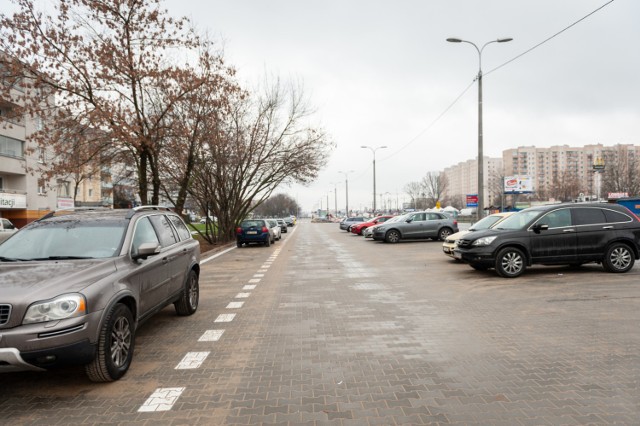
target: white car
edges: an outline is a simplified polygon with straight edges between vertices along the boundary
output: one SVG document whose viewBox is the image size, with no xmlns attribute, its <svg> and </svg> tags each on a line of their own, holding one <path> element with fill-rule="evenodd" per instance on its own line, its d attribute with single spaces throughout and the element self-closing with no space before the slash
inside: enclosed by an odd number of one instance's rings
<svg viewBox="0 0 640 426">
<path fill-rule="evenodd" d="M 0 243 L 7 239 L 16 232 L 17 232 L 17 229 L 8 219 L 4 218 L 0 218 Z"/>
<path fill-rule="evenodd" d="M 449 235 L 445 240 L 443 244 L 443 250 L 444 254 L 450 257 L 454 258 L 454 250 L 457 240 L 470 232 L 492 228 L 511 215 L 516 212 L 503 212 L 501 213 L 495 213 L 485 217 L 471 226 L 468 230 L 462 231 Z"/>
<path fill-rule="evenodd" d="M 277 219 L 265 219 L 267 222 L 271 233 L 272 233 L 274 241 L 278 241 L 282 238 L 281 233 L 281 228 L 279 224 L 278 223 Z"/>
</svg>

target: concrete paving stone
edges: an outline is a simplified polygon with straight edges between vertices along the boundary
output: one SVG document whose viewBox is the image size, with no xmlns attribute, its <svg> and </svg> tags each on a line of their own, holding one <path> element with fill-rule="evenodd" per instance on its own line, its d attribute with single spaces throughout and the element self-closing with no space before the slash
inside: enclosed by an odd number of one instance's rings
<svg viewBox="0 0 640 426">
<path fill-rule="evenodd" d="M 224 421 L 225 424 L 237 424 L 246 425 L 250 424 L 251 416 L 227 416 Z"/>
<path fill-rule="evenodd" d="M 292 407 L 288 404 L 283 404 L 285 405 L 272 406 L 268 405 L 263 408 L 265 416 L 266 415 L 274 413 L 287 413 L 291 412 L 290 408 Z"/>
<path fill-rule="evenodd" d="M 411 401 L 407 399 L 403 399 L 401 400 L 388 400 L 387 399 L 386 404 L 389 408 L 400 407 L 412 407 Z"/>
<path fill-rule="evenodd" d="M 254 400 L 231 400 L 227 401 L 220 401 L 228 403 L 229 408 L 231 409 L 250 408 L 254 408 Z"/>
</svg>

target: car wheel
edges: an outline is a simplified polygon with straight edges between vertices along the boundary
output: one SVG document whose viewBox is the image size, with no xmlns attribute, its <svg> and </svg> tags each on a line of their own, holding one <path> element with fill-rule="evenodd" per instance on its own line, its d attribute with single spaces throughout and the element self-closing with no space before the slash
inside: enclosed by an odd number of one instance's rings
<svg viewBox="0 0 640 426">
<path fill-rule="evenodd" d="M 239 241 L 237 241 L 237 247 L 240 248 L 242 247 L 243 243 Z"/>
<path fill-rule="evenodd" d="M 270 247 L 271 243 L 270 237 L 269 239 L 268 237 L 264 244 L 266 247 Z"/>
<path fill-rule="evenodd" d="M 448 236 L 452 234 L 452 230 L 449 228 L 445 227 L 441 229 L 438 234 L 438 238 L 440 241 L 444 241 Z"/>
<path fill-rule="evenodd" d="M 495 268 L 499 275 L 506 278 L 513 278 L 517 277 L 523 273 L 526 267 L 524 254 L 520 249 L 513 247 L 508 247 L 500 250 L 496 258 Z"/>
<path fill-rule="evenodd" d="M 385 238 L 385 242 L 390 243 L 396 243 L 400 241 L 401 237 L 400 238 L 400 233 L 396 230 L 391 230 L 386 233 Z"/>
<path fill-rule="evenodd" d="M 135 338 L 134 321 L 131 313 L 128 307 L 120 303 L 115 305 L 107 316 L 101 328 L 98 343 L 96 356 L 93 361 L 86 366 L 85 370 L 90 380 L 97 382 L 109 382 L 117 380 L 123 376 L 128 370 L 132 360 Z"/>
<path fill-rule="evenodd" d="M 633 266 L 635 261 L 635 257 L 630 247 L 622 243 L 615 243 L 610 245 L 606 252 L 603 262 L 603 266 L 606 271 L 616 273 L 621 273 L 628 272 Z"/>
<path fill-rule="evenodd" d="M 199 278 L 197 273 L 193 270 L 191 270 L 179 300 L 173 304 L 178 315 L 183 316 L 191 315 L 197 311 L 199 300 Z"/>
</svg>

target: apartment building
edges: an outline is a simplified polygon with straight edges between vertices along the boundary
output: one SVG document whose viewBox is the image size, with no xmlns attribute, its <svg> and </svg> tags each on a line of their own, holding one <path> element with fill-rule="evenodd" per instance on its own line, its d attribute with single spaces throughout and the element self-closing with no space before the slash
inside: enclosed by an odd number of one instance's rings
<svg viewBox="0 0 640 426">
<path fill-rule="evenodd" d="M 40 129 L 41 123 L 38 118 L 16 115 L 24 92 L 19 84 L 10 83 L 0 78 L 3 89 L 0 93 L 0 216 L 11 220 L 16 226 L 20 227 L 40 217 L 48 211 L 56 208 L 58 199 L 56 191 L 51 188 L 57 188 L 57 182 L 43 179 L 39 174 L 30 172 L 45 166 L 49 153 L 29 144 L 29 135 Z"/>
<path fill-rule="evenodd" d="M 477 159 L 473 159 L 456 164 L 456 165 L 445 168 L 443 172 L 447 180 L 447 188 L 445 192 L 445 197 L 454 198 L 464 197 L 469 194 L 477 194 L 478 186 L 478 174 Z M 499 183 L 500 178 L 503 166 L 503 158 L 491 158 L 485 156 L 483 161 L 484 171 L 484 194 L 485 198 L 484 202 L 485 206 L 496 205 L 496 198 L 491 188 L 495 188 Z"/>
<path fill-rule="evenodd" d="M 553 192 L 554 186 L 568 178 L 572 180 L 572 185 L 575 189 L 574 197 L 581 193 L 592 197 L 598 194 L 598 181 L 599 177 L 594 171 L 593 165 L 598 161 L 606 161 L 611 168 L 620 161 L 619 155 L 625 155 L 629 158 L 640 158 L 640 146 L 628 145 L 620 145 L 606 146 L 602 144 L 592 144 L 581 147 L 571 147 L 567 145 L 559 145 L 546 148 L 528 147 L 520 147 L 503 151 L 503 160 L 505 175 L 528 175 L 532 177 L 533 190 L 540 196 L 547 196 Z"/>
</svg>

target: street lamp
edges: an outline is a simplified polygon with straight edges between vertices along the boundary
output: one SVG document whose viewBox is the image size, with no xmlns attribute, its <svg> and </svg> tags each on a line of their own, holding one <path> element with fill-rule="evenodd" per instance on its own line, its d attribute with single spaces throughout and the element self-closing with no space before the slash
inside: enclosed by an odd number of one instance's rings
<svg viewBox="0 0 640 426">
<path fill-rule="evenodd" d="M 348 174 L 354 172 L 354 170 L 351 170 L 347 171 L 339 171 L 339 173 L 344 174 L 345 178 L 345 189 L 346 199 L 345 216 L 347 217 L 349 216 L 348 199 Z"/>
<path fill-rule="evenodd" d="M 360 148 L 370 149 L 373 155 L 373 208 L 372 212 L 375 216 L 376 208 L 376 169 L 375 152 L 379 149 L 383 149 L 388 147 L 386 146 L 379 146 L 375 148 L 374 148 L 370 146 L 364 146 L 364 145 Z"/>
<path fill-rule="evenodd" d="M 483 158 L 483 129 L 482 110 L 483 106 L 482 95 L 482 80 L 481 57 L 483 49 L 489 44 L 496 43 L 502 43 L 512 41 L 514 38 L 500 38 L 487 42 L 480 48 L 473 42 L 457 38 L 447 38 L 446 41 L 454 43 L 467 43 L 472 45 L 477 50 L 479 58 L 479 68 L 477 77 L 478 83 L 478 158 L 477 162 L 478 172 L 478 187 L 477 218 L 481 220 L 484 198 L 484 181 Z"/>
</svg>

